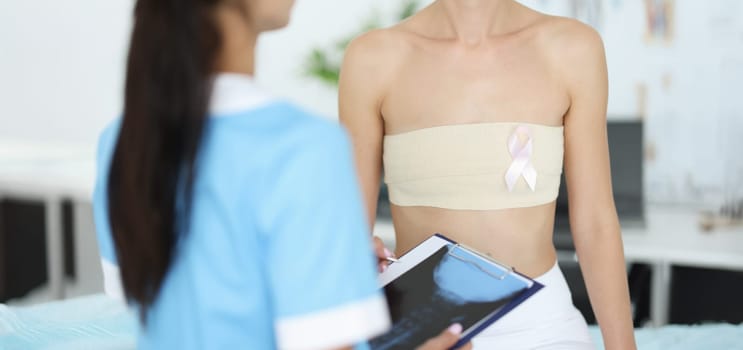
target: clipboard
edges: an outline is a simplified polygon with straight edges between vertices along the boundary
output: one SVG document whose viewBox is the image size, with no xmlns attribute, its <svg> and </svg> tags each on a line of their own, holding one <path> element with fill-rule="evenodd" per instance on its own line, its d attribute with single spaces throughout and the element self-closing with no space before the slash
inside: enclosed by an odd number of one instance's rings
<svg viewBox="0 0 743 350">
<path fill-rule="evenodd" d="M 369 340 L 371 350 L 398 350 L 415 348 L 454 323 L 462 324 L 463 332 L 460 340 L 452 349 L 460 347 L 543 288 L 542 284 L 516 271 L 511 267 L 439 234 L 435 234 L 404 254 L 378 277 L 384 290 L 393 324 L 388 332 Z"/>
</svg>

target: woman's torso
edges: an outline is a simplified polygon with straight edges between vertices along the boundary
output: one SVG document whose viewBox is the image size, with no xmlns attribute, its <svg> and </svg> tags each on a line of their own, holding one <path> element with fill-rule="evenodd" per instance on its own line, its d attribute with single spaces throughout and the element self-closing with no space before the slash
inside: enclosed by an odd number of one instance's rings
<svg viewBox="0 0 743 350">
<path fill-rule="evenodd" d="M 466 124 L 498 125 L 502 123 L 532 124 L 536 127 L 561 127 L 570 102 L 568 94 L 551 62 L 551 54 L 543 44 L 545 32 L 549 30 L 551 20 L 540 15 L 523 28 L 508 34 L 491 38 L 476 47 L 466 48 L 453 40 L 427 38 L 418 31 L 414 18 L 388 30 L 388 34 L 403 50 L 395 50 L 395 72 L 387 86 L 380 109 L 384 120 L 385 135 L 401 135 L 433 127 Z M 443 233 L 459 241 L 472 246 L 516 267 L 523 272 L 536 276 L 553 267 L 555 256 L 552 240 L 555 203 L 551 201 L 532 206 L 479 210 L 462 210 L 424 206 L 406 206 L 392 205 L 392 214 L 397 237 L 397 252 L 402 253 L 435 232 Z M 501 139 L 504 149 L 508 141 Z"/>
</svg>

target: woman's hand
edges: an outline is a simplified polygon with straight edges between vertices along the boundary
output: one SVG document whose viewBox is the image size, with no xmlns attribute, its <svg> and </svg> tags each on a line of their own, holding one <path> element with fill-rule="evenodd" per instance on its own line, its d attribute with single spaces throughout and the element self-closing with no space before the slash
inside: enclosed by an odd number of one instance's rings
<svg viewBox="0 0 743 350">
<path fill-rule="evenodd" d="M 379 237 L 375 236 L 373 238 L 373 245 L 375 254 L 378 259 L 378 270 L 380 273 L 385 271 L 389 263 L 387 258 L 394 258 L 394 254 L 387 248 L 385 246 L 382 240 Z"/>
<path fill-rule="evenodd" d="M 460 338 L 462 330 L 462 326 L 459 324 L 454 324 L 437 336 L 437 337 L 430 339 L 425 343 L 416 349 L 418 350 L 447 350 L 454 346 Z M 467 344 L 457 349 L 459 350 L 471 350 L 472 348 L 471 342 Z"/>
</svg>

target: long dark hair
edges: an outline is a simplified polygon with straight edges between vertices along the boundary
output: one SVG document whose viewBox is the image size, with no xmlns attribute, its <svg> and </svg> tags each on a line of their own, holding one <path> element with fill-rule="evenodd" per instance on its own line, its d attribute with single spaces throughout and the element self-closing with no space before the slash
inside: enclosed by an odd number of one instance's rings
<svg viewBox="0 0 743 350">
<path fill-rule="evenodd" d="M 110 221 L 124 290 L 127 299 L 138 303 L 141 319 L 145 322 L 147 309 L 153 304 L 174 258 L 175 247 L 187 224 L 196 170 L 195 163 L 205 123 L 211 89 L 211 78 L 221 40 L 214 13 L 217 0 L 138 0 L 135 5 L 134 24 L 127 63 L 124 112 L 117 143 L 112 160 L 108 185 L 108 205 Z"/>
</svg>

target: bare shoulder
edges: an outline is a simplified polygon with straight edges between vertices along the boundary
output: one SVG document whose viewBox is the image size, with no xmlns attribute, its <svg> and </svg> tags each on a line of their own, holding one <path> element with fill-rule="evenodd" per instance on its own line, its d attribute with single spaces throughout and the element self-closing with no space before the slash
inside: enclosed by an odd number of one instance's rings
<svg viewBox="0 0 743 350">
<path fill-rule="evenodd" d="M 606 61 L 603 42 L 599 33 L 593 28 L 577 20 L 568 18 L 552 16 L 546 16 L 537 27 L 537 42 L 541 50 L 554 70 L 568 79 L 580 79 L 582 75 L 590 74 L 594 75 L 598 72 L 603 72 L 606 68 Z"/>
<path fill-rule="evenodd" d="M 386 28 L 382 29 L 376 29 L 365 33 L 352 40 L 346 50 L 344 60 L 344 69 L 358 69 L 371 70 L 378 74 L 384 71 L 389 71 L 391 67 L 395 67 L 400 60 L 405 51 L 406 45 L 402 34 L 396 28 Z"/>
<path fill-rule="evenodd" d="M 362 96 L 363 100 L 371 103 L 375 106 L 380 106 L 389 87 L 400 69 L 408 51 L 408 46 L 402 34 L 397 29 L 388 28 L 369 31 L 352 40 L 346 50 L 340 74 L 339 90 L 341 102 L 356 97 Z"/>
<path fill-rule="evenodd" d="M 545 54 L 547 54 L 550 58 L 559 60 L 563 63 L 572 62 L 587 62 L 604 59 L 604 49 L 603 42 L 599 33 L 593 28 L 577 20 L 563 17 L 551 16 L 544 16 L 537 27 L 538 44 Z"/>
</svg>

